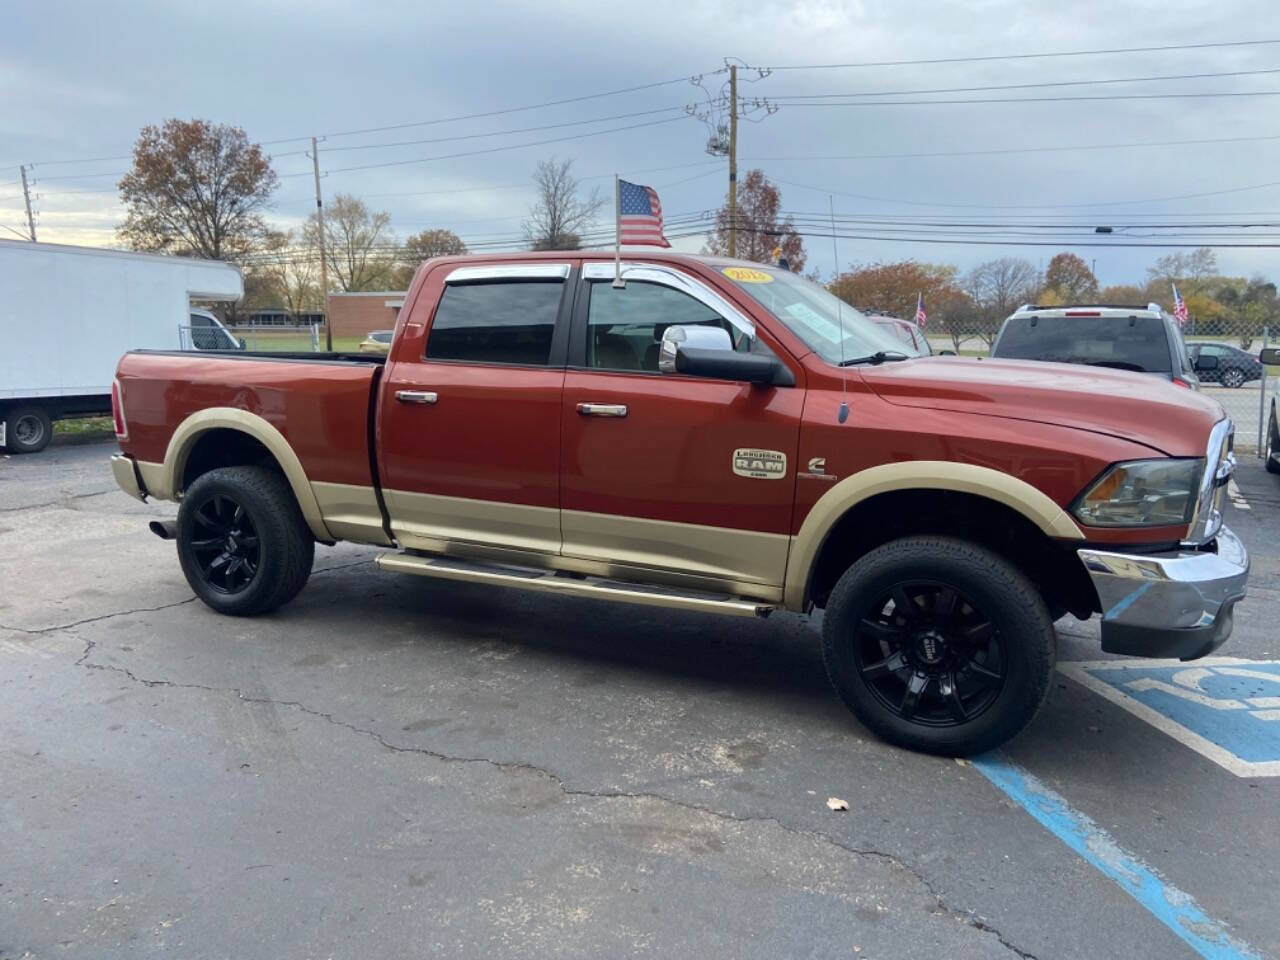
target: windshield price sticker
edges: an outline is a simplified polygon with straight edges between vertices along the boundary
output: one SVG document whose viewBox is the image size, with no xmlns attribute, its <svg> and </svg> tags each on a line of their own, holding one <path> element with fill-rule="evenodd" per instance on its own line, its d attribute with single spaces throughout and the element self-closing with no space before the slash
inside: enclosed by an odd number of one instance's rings
<svg viewBox="0 0 1280 960">
<path fill-rule="evenodd" d="M 723 269 L 724 275 L 737 282 L 744 283 L 773 283 L 773 277 L 766 272 L 750 268 L 740 267 L 729 267 Z"/>
</svg>

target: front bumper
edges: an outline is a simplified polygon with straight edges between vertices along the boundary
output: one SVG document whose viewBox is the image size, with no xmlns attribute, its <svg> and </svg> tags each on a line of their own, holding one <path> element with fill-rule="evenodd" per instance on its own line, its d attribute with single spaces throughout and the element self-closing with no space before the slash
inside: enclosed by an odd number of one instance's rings
<svg viewBox="0 0 1280 960">
<path fill-rule="evenodd" d="M 1078 553 L 1097 591 L 1102 611 L 1102 649 L 1108 653 L 1189 660 L 1206 656 L 1227 640 L 1232 630 L 1234 604 L 1245 596 L 1250 563 L 1244 544 L 1224 525 L 1216 538 L 1216 552 L 1186 550 L 1147 556 L 1081 548 Z"/>
</svg>

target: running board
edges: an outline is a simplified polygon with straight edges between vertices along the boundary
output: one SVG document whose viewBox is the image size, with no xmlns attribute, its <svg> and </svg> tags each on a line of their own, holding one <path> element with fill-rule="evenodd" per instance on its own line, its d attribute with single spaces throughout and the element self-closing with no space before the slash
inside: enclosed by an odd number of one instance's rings
<svg viewBox="0 0 1280 960">
<path fill-rule="evenodd" d="M 511 587 L 582 597 L 743 617 L 766 617 L 777 607 L 772 604 L 717 595 L 682 591 L 673 588 L 655 587 L 593 577 L 580 578 L 572 575 L 521 567 L 492 565 L 417 555 L 383 553 L 374 558 L 378 569 L 442 579 Z"/>
</svg>

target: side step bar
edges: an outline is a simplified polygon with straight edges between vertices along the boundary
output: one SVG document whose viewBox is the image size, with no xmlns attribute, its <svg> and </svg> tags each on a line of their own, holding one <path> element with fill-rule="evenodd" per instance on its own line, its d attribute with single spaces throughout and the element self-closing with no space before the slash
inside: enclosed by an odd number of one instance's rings
<svg viewBox="0 0 1280 960">
<path fill-rule="evenodd" d="M 744 617 L 766 617 L 777 607 L 769 603 L 655 587 L 637 585 L 591 577 L 583 578 L 523 567 L 499 566 L 408 554 L 383 553 L 374 558 L 378 569 L 450 580 L 478 583 L 614 601 Z"/>
</svg>

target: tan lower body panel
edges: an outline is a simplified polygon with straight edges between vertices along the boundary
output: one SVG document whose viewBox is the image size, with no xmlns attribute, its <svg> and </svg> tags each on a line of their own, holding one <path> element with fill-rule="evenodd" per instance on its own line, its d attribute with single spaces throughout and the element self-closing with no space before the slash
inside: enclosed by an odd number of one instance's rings
<svg viewBox="0 0 1280 960">
<path fill-rule="evenodd" d="M 403 547 L 443 553 L 451 543 L 463 542 L 516 551 L 556 555 L 560 548 L 560 509 L 384 489 L 393 534 Z"/>
<path fill-rule="evenodd" d="M 685 587 L 777 602 L 781 599 L 789 536 L 504 503 L 491 501 L 388 490 L 383 492 L 391 518 L 392 533 L 403 548 L 438 554 L 576 572 L 589 575 Z"/>
<path fill-rule="evenodd" d="M 508 587 L 637 604 L 748 617 L 766 616 L 774 609 L 771 604 L 729 599 L 685 595 L 667 592 L 631 589 L 619 584 L 600 584 L 558 577 L 553 574 L 529 576 L 497 569 L 447 566 L 427 557 L 406 555 L 384 554 L 377 557 L 375 562 L 379 569 L 416 574 L 436 578 Z"/>
<path fill-rule="evenodd" d="M 386 546 L 392 545 L 383 528 L 382 517 L 374 487 L 312 481 L 311 486 L 326 527 L 336 537 L 343 540 Z"/>
<path fill-rule="evenodd" d="M 783 583 L 790 540 L 788 535 L 566 510 L 561 513 L 564 556 L 651 569 L 664 569 L 711 579 L 731 587 L 734 593 L 748 592 L 751 587 L 779 586 Z"/>
</svg>

